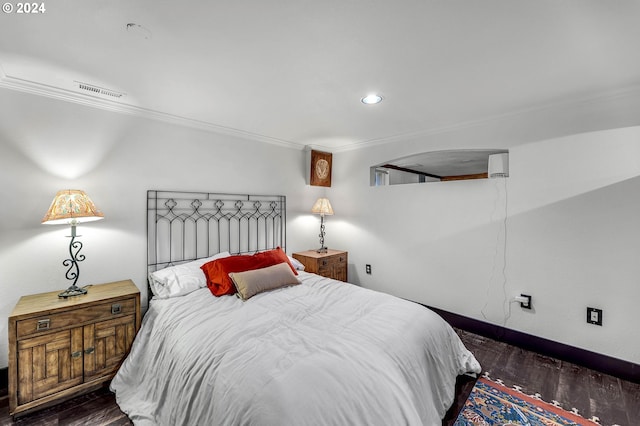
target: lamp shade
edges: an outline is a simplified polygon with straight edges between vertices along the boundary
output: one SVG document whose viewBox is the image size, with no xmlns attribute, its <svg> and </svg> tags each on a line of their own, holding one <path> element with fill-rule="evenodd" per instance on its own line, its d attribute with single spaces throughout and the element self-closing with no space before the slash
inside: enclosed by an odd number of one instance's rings
<svg viewBox="0 0 640 426">
<path fill-rule="evenodd" d="M 312 208 L 311 212 L 316 214 L 327 215 L 333 215 L 334 213 L 331 205 L 329 200 L 326 198 L 319 198 L 315 203 Z"/>
<path fill-rule="evenodd" d="M 104 218 L 104 214 L 98 210 L 93 202 L 85 192 L 81 190 L 68 189 L 59 191 L 56 195 L 52 203 L 42 221 L 43 224 L 62 224 L 93 221 L 99 220 Z"/>
</svg>

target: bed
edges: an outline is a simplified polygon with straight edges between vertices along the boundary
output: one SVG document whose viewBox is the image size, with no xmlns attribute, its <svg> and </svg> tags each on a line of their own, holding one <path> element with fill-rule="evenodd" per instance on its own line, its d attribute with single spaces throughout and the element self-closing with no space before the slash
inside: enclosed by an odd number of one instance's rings
<svg viewBox="0 0 640 426">
<path fill-rule="evenodd" d="M 230 273 L 237 294 L 215 295 L 209 265 L 228 265 L 251 258 L 283 257 L 286 238 L 286 200 L 283 196 L 261 197 L 214 194 L 149 191 L 149 264 L 151 289 L 154 295 L 132 348 L 110 385 L 120 407 L 136 425 L 438 425 L 453 401 L 456 376 L 481 372 L 479 364 L 447 323 L 422 305 L 306 272 L 291 257 L 269 266 Z M 158 282 L 163 276 L 182 283 L 167 290 Z"/>
</svg>

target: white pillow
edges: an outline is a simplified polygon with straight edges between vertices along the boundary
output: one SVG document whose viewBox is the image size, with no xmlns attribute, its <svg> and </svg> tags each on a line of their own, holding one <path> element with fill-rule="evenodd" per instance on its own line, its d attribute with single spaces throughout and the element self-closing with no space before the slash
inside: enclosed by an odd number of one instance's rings
<svg viewBox="0 0 640 426">
<path fill-rule="evenodd" d="M 294 258 L 290 256 L 288 256 L 289 260 L 295 269 L 300 271 L 304 271 L 305 267 L 301 262 Z"/>
<path fill-rule="evenodd" d="M 206 278 L 200 267 L 206 263 L 214 260 L 231 256 L 229 252 L 221 252 L 211 257 L 196 260 L 191 262 L 169 267 L 150 273 L 149 278 L 150 286 L 155 297 L 162 298 L 168 298 L 180 296 L 188 294 L 200 288 L 206 287 Z"/>
</svg>

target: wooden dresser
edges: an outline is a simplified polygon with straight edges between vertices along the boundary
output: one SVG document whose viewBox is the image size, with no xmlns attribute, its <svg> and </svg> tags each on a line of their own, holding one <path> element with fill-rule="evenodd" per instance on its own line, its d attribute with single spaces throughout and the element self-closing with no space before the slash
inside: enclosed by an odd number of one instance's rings
<svg viewBox="0 0 640 426">
<path fill-rule="evenodd" d="M 313 273 L 330 278 L 346 282 L 348 279 L 348 253 L 344 251 L 328 249 L 326 253 L 319 253 L 315 250 L 310 250 L 294 253 L 291 255 L 305 266 L 305 271 Z"/>
<path fill-rule="evenodd" d="M 56 403 L 82 393 L 98 388 L 111 379 L 129 350 L 140 325 L 140 292 L 131 279 L 112 283 L 89 286 L 87 294 L 66 299 L 57 298 L 59 291 L 26 296 L 20 299 L 9 318 L 9 411 L 12 416 Z"/>
</svg>

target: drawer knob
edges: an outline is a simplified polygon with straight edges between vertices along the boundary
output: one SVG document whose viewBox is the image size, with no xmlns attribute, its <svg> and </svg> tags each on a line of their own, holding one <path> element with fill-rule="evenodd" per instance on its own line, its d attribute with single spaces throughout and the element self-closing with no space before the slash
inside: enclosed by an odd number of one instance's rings
<svg viewBox="0 0 640 426">
<path fill-rule="evenodd" d="M 121 313 L 122 309 L 121 305 L 119 304 L 112 304 L 111 309 L 111 313 L 113 314 L 117 314 Z"/>
<path fill-rule="evenodd" d="M 94 347 L 89 347 L 91 348 L 87 348 L 84 352 L 86 353 L 84 354 L 89 354 L 93 353 L 95 349 Z"/>
<path fill-rule="evenodd" d="M 77 352 L 73 352 L 71 355 L 72 358 L 80 358 L 78 357 L 82 356 L 82 351 L 75 351 Z"/>
<path fill-rule="evenodd" d="M 48 330 L 50 327 L 50 319 L 44 319 L 42 320 L 38 320 L 36 327 L 37 332 L 38 331 L 43 330 Z"/>
<path fill-rule="evenodd" d="M 327 265 L 327 261 L 325 260 L 322 261 L 323 266 L 326 266 Z"/>
</svg>

